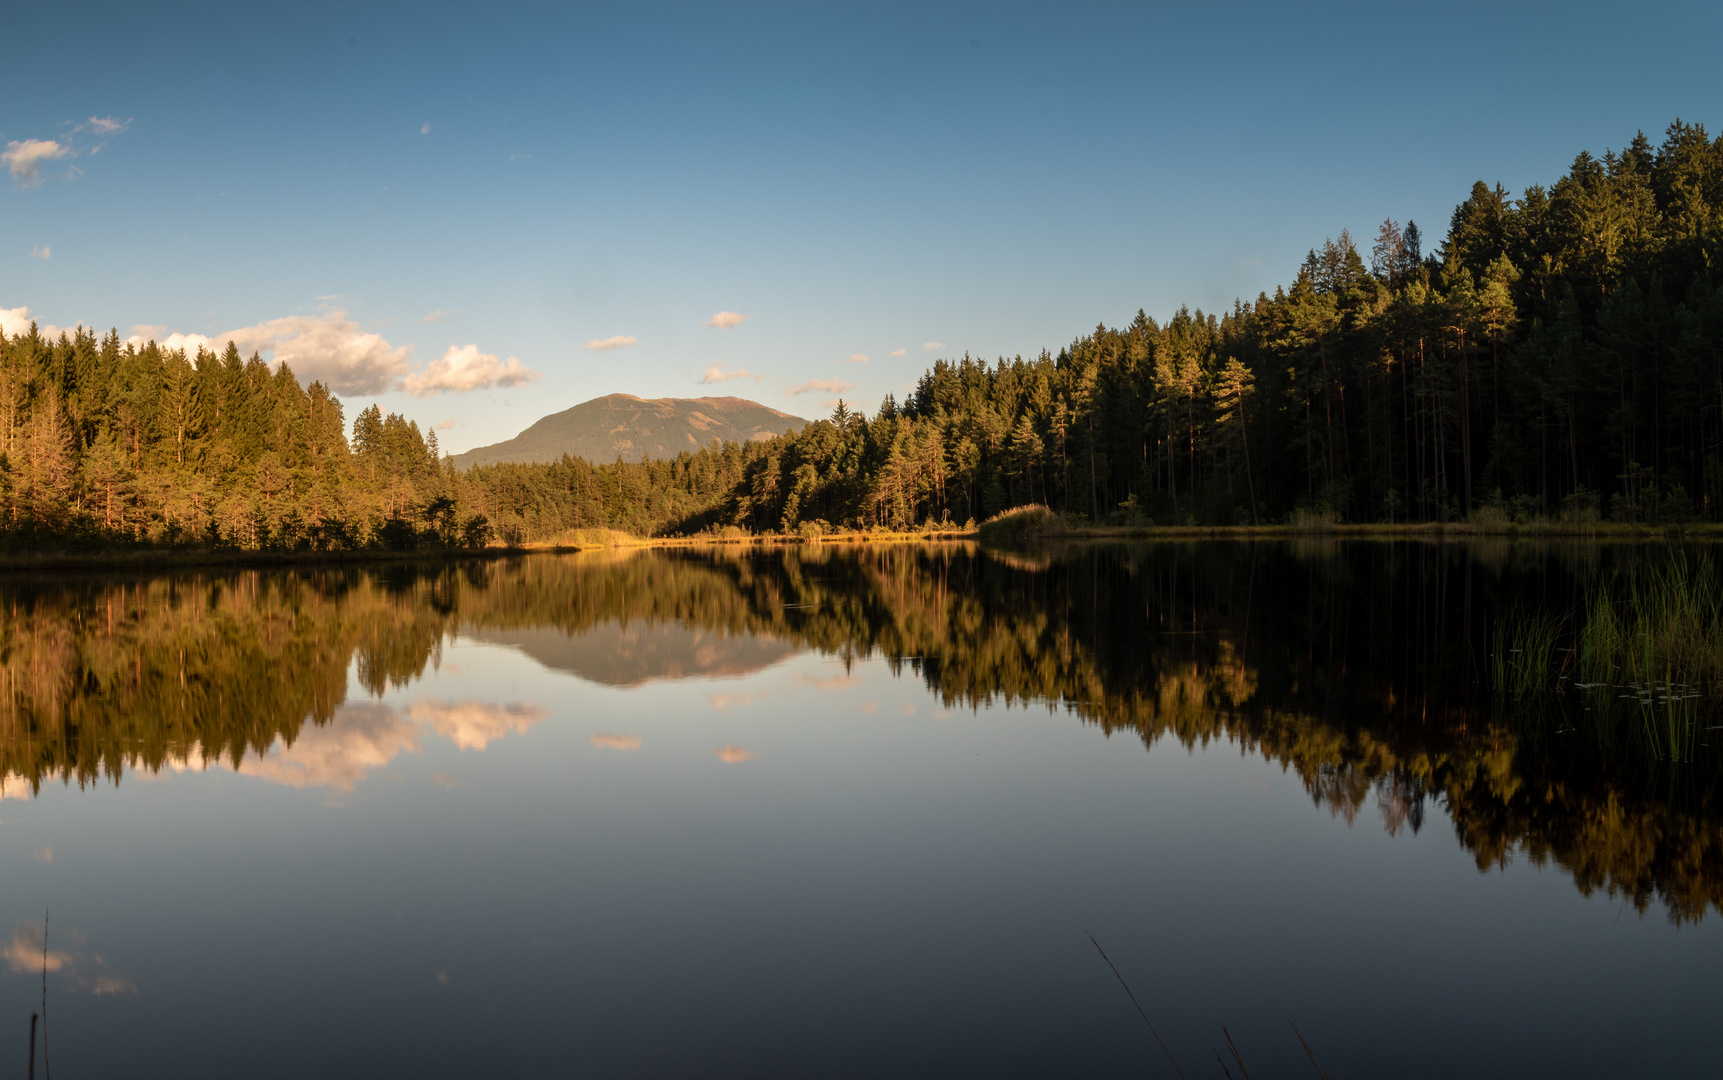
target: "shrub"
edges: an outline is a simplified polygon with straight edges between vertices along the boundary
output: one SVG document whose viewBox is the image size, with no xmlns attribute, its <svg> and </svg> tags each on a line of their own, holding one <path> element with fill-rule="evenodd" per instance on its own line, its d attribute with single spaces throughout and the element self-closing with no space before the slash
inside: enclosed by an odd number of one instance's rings
<svg viewBox="0 0 1723 1080">
<path fill-rule="evenodd" d="M 1045 505 L 1031 504 L 1006 510 L 994 515 L 981 524 L 979 532 L 983 539 L 1000 540 L 1063 535 L 1065 526 L 1058 516 Z"/>
</svg>

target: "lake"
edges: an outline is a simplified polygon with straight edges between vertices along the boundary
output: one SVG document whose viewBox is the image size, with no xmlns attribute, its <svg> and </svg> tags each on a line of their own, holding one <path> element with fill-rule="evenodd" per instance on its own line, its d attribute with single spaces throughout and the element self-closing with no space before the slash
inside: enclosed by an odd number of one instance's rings
<svg viewBox="0 0 1723 1080">
<path fill-rule="evenodd" d="M 1607 690 L 1624 719 L 1596 692 L 1503 693 L 1508 623 L 1586 611 L 1588 590 L 1669 557 L 1642 548 L 1525 543 L 1347 543 L 1316 540 L 979 548 L 970 544 L 743 546 L 260 571 L 0 578 L 0 936 L 0 1060 L 22 1073 L 30 1014 L 42 1007 L 43 911 L 48 908 L 48 1053 L 60 1076 L 1175 1075 L 1131 994 L 1187 1077 L 1240 1075 L 1227 1035 L 1253 1075 L 1391 1077 L 1716 1075 L 1723 1062 L 1716 1024 L 1723 1001 L 1723 768 L 1705 732 L 1720 721 L 1704 695 Z M 1658 743 L 1651 729 L 1678 699 L 1684 743 Z"/>
</svg>

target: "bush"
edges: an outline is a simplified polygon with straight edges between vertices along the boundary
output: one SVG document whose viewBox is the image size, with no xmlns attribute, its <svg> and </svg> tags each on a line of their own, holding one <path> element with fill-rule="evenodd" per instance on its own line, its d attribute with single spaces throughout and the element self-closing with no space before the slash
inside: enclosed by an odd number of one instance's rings
<svg viewBox="0 0 1723 1080">
<path fill-rule="evenodd" d="M 1031 504 L 1006 510 L 994 515 L 981 524 L 978 531 L 983 539 L 1000 540 L 1056 536 L 1065 533 L 1065 525 L 1056 514 L 1044 505 Z"/>
</svg>

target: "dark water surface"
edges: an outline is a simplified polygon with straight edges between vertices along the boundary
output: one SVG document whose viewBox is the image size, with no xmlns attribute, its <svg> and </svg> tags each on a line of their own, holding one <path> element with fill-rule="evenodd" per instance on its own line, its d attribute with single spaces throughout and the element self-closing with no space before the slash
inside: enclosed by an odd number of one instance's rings
<svg viewBox="0 0 1723 1080">
<path fill-rule="evenodd" d="M 1723 808 L 1716 757 L 1670 763 L 1588 735 L 1559 709 L 1527 712 L 1490 692 L 1490 628 L 1504 611 L 1571 606 L 1588 578 L 1640 555 L 1626 549 L 1309 543 L 1083 546 L 1001 554 L 963 545 L 661 551 L 449 565 L 117 578 L 0 579 L 0 1073 L 23 1072 L 29 1015 L 41 1005 L 42 909 L 50 905 L 49 1050 L 56 1076 L 1171 1075 L 1171 1069 L 1088 935 L 1104 945 L 1188 1076 L 1220 1076 L 1226 1024 L 1254 1078 L 1314 1075 L 1291 1020 L 1330 1076 L 1717 1076 L 1723 1067 Z"/>
</svg>

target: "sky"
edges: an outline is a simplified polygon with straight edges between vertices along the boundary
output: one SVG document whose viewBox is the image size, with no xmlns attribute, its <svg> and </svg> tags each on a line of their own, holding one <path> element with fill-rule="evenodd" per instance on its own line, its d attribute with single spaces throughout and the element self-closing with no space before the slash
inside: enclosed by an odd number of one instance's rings
<svg viewBox="0 0 1723 1080">
<path fill-rule="evenodd" d="M 1163 321 L 1182 305 L 1216 311 L 1290 281 L 1306 251 L 1347 228 L 1365 249 L 1383 218 L 1417 221 L 1432 247 L 1476 179 L 1520 190 L 1558 178 L 1579 151 L 1620 148 L 1642 129 L 1655 143 L 1675 117 L 1723 129 L 1723 4 L 1676 4 L 766 4 L 510 5 L 440 2 L 409 5 L 6 4 L 0 25 L 8 56 L 0 124 L 0 328 L 85 325 L 180 346 L 233 342 L 335 388 L 351 419 L 372 401 L 434 429 L 453 453 L 511 437 L 540 417 L 603 394 L 747 397 L 804 418 L 826 415 L 839 396 L 871 413 L 886 393 L 903 394 L 935 358 L 1031 356 L 1143 311 Z"/>
</svg>

